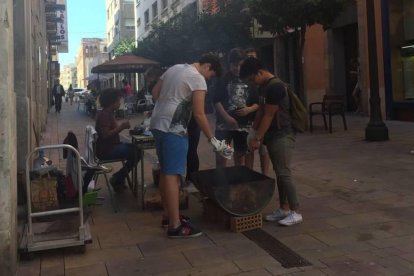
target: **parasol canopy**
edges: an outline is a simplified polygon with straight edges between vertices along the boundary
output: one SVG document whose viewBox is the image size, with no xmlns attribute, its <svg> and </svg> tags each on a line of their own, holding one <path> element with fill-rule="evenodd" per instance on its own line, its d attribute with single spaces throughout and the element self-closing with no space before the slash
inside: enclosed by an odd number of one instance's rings
<svg viewBox="0 0 414 276">
<path fill-rule="evenodd" d="M 94 73 L 144 73 L 149 67 L 160 64 L 158 62 L 142 57 L 131 54 L 126 54 L 105 62 L 92 68 L 91 72 Z"/>
</svg>

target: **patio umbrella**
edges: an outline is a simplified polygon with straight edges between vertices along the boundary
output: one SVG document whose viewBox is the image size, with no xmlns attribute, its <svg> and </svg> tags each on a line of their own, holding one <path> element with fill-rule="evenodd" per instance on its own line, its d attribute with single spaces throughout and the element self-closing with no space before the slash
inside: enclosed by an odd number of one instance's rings
<svg viewBox="0 0 414 276">
<path fill-rule="evenodd" d="M 87 77 L 83 79 L 85 80 L 92 81 L 95 81 L 99 79 L 99 80 L 103 81 L 107 80 L 111 78 L 113 78 L 113 74 L 100 74 L 98 77 L 98 74 L 92 74 Z"/>
<path fill-rule="evenodd" d="M 105 62 L 92 68 L 91 72 L 94 73 L 144 73 L 149 67 L 160 64 L 158 62 L 142 57 L 131 54 L 126 54 Z"/>
</svg>

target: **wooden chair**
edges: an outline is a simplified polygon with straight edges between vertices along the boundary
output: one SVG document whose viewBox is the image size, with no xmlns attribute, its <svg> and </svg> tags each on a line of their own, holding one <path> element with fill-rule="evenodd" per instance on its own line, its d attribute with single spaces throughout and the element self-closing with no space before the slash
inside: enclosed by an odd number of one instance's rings
<svg viewBox="0 0 414 276">
<path fill-rule="evenodd" d="M 332 133 L 332 116 L 336 115 L 340 115 L 342 118 L 344 129 L 347 130 L 347 126 L 345 114 L 345 104 L 344 97 L 340 95 L 324 95 L 322 102 L 315 102 L 310 104 L 309 107 L 310 133 L 313 131 L 313 115 L 322 115 L 324 122 L 324 126 L 326 131 L 328 128 L 326 118 L 327 115 L 329 119 L 329 132 Z"/>
</svg>

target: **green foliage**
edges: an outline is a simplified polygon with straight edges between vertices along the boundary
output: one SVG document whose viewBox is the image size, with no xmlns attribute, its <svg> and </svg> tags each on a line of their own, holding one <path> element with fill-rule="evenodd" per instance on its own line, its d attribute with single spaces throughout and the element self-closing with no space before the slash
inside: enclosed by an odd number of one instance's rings
<svg viewBox="0 0 414 276">
<path fill-rule="evenodd" d="M 114 51 L 114 55 L 116 56 L 120 56 L 128 53 L 132 53 L 135 48 L 135 43 L 133 39 L 123 39 L 115 46 Z"/>
<path fill-rule="evenodd" d="M 349 0 L 274 0 L 246 0 L 251 14 L 260 24 L 263 31 L 268 31 L 274 34 L 284 35 L 289 29 L 299 30 L 299 28 L 303 29 L 316 23 L 321 24 L 325 29 L 329 28 L 335 19 L 342 11 L 345 5 Z"/>
<path fill-rule="evenodd" d="M 165 23 L 161 23 L 152 26 L 154 30 L 143 40 L 138 42 L 138 47 L 134 52 L 135 54 L 151 58 L 158 61 L 164 66 L 169 66 L 178 63 L 195 61 L 202 53 L 210 52 L 223 53 L 234 47 L 244 47 L 250 45 L 252 41 L 250 30 L 251 24 L 251 18 L 248 14 L 239 12 L 245 8 L 244 0 L 228 0 L 226 1 L 220 1 L 220 11 L 211 15 L 207 10 L 197 16 L 195 6 L 179 14 Z"/>
</svg>

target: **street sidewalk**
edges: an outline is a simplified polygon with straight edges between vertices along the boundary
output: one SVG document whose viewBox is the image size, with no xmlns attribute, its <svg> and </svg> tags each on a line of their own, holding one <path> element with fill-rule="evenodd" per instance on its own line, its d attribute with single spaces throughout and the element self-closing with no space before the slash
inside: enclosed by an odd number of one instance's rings
<svg viewBox="0 0 414 276">
<path fill-rule="evenodd" d="M 93 243 L 87 246 L 86 254 L 78 254 L 69 250 L 58 250 L 36 254 L 34 261 L 20 261 L 17 275 L 219 275 L 412 275 L 414 270 L 414 169 L 414 155 L 410 154 L 414 147 L 414 123 L 391 121 L 385 122 L 389 129 L 390 140 L 385 142 L 368 142 L 364 140 L 364 134 L 369 118 L 349 114 L 347 118 L 349 130 L 344 132 L 340 119 L 335 117 L 333 133 L 329 134 L 322 126 L 322 120 L 316 120 L 314 133 L 298 134 L 293 161 L 293 177 L 296 184 L 304 220 L 301 224 L 289 227 L 281 227 L 274 223 L 265 222 L 263 229 L 313 265 L 286 269 L 263 249 L 240 233 L 234 233 L 202 220 L 202 208 L 196 197 L 190 196 L 190 208 L 183 213 L 190 215 L 195 224 L 201 226 L 206 234 L 201 237 L 189 240 L 169 240 L 160 225 L 162 211 L 141 211 L 135 198 L 127 191 L 117 197 L 120 207 L 120 213 L 114 213 L 108 197 L 98 206 L 94 207 L 91 219 Z M 84 113 L 77 110 L 77 104 L 64 103 L 61 114 L 50 111 L 46 131 L 42 134 L 41 145 L 61 143 L 70 129 L 76 134 L 83 154 L 85 126 L 94 123 L 93 119 Z M 214 154 L 203 135 L 199 145 L 200 169 L 214 168 Z M 151 162 L 155 157 L 155 151 L 148 151 L 144 160 L 146 183 L 152 183 Z M 142 115 L 130 116 L 131 126 L 138 125 L 143 119 Z M 263 212 L 271 212 L 276 206 L 276 193 L 271 202 Z M 97 185 L 103 188 L 100 192 L 104 197 L 108 194 L 102 178 Z M 60 164 L 61 154 L 49 155 L 55 164 Z M 259 159 L 256 153 L 255 168 L 259 172 Z"/>
</svg>

